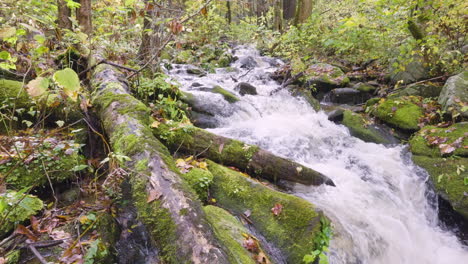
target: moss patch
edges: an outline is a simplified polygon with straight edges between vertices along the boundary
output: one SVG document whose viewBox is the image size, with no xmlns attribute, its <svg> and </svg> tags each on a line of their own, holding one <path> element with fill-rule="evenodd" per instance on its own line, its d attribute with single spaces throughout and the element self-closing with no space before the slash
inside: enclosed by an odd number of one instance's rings
<svg viewBox="0 0 468 264">
<path fill-rule="evenodd" d="M 26 89 L 23 88 L 23 83 L 21 82 L 10 80 L 0 79 L 0 103 L 4 103 L 6 100 L 10 103 L 15 103 L 16 108 L 22 108 L 31 105 L 31 99 L 27 93 L 26 94 Z"/>
<path fill-rule="evenodd" d="M 226 90 L 219 86 L 215 86 L 210 92 L 220 94 L 222 95 L 224 99 L 230 103 L 234 103 L 240 100 L 239 99 L 239 98 L 232 93 Z"/>
<path fill-rule="evenodd" d="M 369 122 L 362 116 L 351 111 L 345 109 L 343 116 L 342 124 L 346 126 L 350 130 L 350 134 L 364 141 L 369 142 L 373 142 L 383 144 L 391 143 L 387 139 L 380 134 L 374 127 L 368 126 Z"/>
<path fill-rule="evenodd" d="M 453 143 L 463 137 L 463 139 L 460 145 L 456 147 L 454 152 L 450 154 L 461 156 L 468 157 L 468 149 L 463 147 L 468 145 L 468 122 L 463 123 L 457 123 L 449 127 L 444 128 L 440 128 L 433 126 L 426 126 L 424 127 L 410 139 L 409 143 L 411 152 L 416 155 L 422 155 L 432 157 L 442 157 L 441 151 L 437 146 L 438 144 L 430 146 L 430 140 L 441 140 L 441 144 L 452 144 L 455 146 Z"/>
<path fill-rule="evenodd" d="M 389 99 L 382 102 L 377 106 L 376 110 L 372 112 L 373 114 L 381 120 L 395 127 L 405 130 L 410 131 L 414 131 L 419 130 L 419 118 L 422 117 L 424 112 L 422 108 L 414 102 L 421 99 L 417 97 L 402 97 L 395 99 Z"/>
<path fill-rule="evenodd" d="M 182 175 L 183 178 L 196 193 L 201 201 L 206 201 L 208 197 L 208 191 L 209 187 L 213 181 L 213 176 L 211 172 L 207 170 L 198 168 L 193 168 L 187 173 Z"/>
<path fill-rule="evenodd" d="M 0 220 L 4 220 L 3 221 L 0 226 L 0 238 L 2 238 L 5 234 L 13 229 L 16 224 L 28 220 L 30 216 L 34 215 L 43 208 L 43 202 L 38 198 L 32 195 L 25 194 L 14 191 L 9 191 L 0 195 Z"/>
<path fill-rule="evenodd" d="M 468 219 L 468 196 L 464 195 L 468 192 L 468 185 L 464 185 L 464 178 L 468 178 L 468 158 L 433 158 L 425 156 L 413 156 L 413 161 L 419 166 L 427 170 L 430 176 L 430 179 L 434 185 L 437 192 L 452 205 L 454 209 Z M 459 169 L 461 166 L 465 166 L 465 171 L 458 170 L 457 174 L 457 165 Z"/>
<path fill-rule="evenodd" d="M 204 207 L 207 218 L 214 231 L 217 238 L 221 243 L 228 256 L 230 263 L 249 264 L 254 264 L 256 263 L 247 249 L 245 249 L 242 245 L 244 238 L 243 234 L 247 234 L 249 233 L 245 227 L 233 216 L 225 210 L 215 206 L 209 205 Z"/>
<path fill-rule="evenodd" d="M 211 190 L 212 195 L 222 207 L 227 208 L 231 211 L 237 214 L 241 214 L 248 210 L 252 211 L 249 218 L 257 230 L 260 231 L 265 238 L 280 248 L 288 259 L 288 263 L 301 263 L 304 255 L 315 250 L 314 238 L 320 230 L 320 222 L 321 214 L 315 210 L 314 206 L 308 202 L 297 197 L 279 192 L 269 188 L 235 171 L 209 161 L 208 166 L 214 177 L 214 181 Z M 276 217 L 271 210 L 277 203 L 283 206 L 282 212 Z"/>
</svg>

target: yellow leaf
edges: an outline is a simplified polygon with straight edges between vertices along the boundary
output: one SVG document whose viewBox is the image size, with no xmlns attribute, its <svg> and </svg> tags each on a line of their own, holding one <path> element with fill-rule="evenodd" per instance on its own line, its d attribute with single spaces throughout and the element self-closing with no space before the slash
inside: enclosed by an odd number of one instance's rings
<svg viewBox="0 0 468 264">
<path fill-rule="evenodd" d="M 152 128 L 157 128 L 160 124 L 160 122 L 158 121 L 154 121 L 151 125 Z"/>
<path fill-rule="evenodd" d="M 200 162 L 198 165 L 199 168 L 203 169 L 207 169 L 207 163 L 205 162 Z"/>
<path fill-rule="evenodd" d="M 189 156 L 189 157 L 185 159 L 185 162 L 190 162 L 193 158 L 193 156 Z"/>
</svg>

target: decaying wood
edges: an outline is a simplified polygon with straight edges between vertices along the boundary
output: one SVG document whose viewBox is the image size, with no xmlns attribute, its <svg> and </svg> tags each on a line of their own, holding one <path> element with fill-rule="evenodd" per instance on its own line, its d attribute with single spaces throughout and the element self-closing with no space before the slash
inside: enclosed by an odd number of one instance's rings
<svg viewBox="0 0 468 264">
<path fill-rule="evenodd" d="M 277 156 L 268 151 L 258 148 L 257 146 L 246 144 L 240 141 L 213 134 L 205 130 L 195 127 L 190 129 L 189 133 L 183 131 L 183 135 L 164 139 L 167 146 L 173 151 L 177 150 L 183 153 L 192 154 L 208 158 L 216 162 L 229 166 L 233 166 L 246 172 L 253 176 L 260 177 L 276 183 L 279 180 L 285 180 L 310 185 L 318 185 L 325 184 L 334 186 L 332 180 L 320 173 L 293 161 Z M 152 131 L 159 137 L 169 129 L 175 132 L 174 128 L 168 128 L 162 125 Z"/>
<path fill-rule="evenodd" d="M 206 221 L 200 202 L 196 199 L 194 194 L 181 179 L 167 150 L 153 135 L 148 124 L 149 110 L 145 105 L 130 95 L 123 75 L 110 65 L 102 64 L 95 68 L 91 82 L 94 90 L 93 103 L 100 118 L 103 123 L 103 127 L 109 138 L 113 151 L 128 157 L 132 160 L 122 164 L 129 173 L 129 182 L 131 186 L 132 198 L 140 219 L 151 233 L 153 239 L 161 253 L 161 259 L 166 263 L 228 263 L 226 255 L 220 248 L 211 230 Z"/>
</svg>

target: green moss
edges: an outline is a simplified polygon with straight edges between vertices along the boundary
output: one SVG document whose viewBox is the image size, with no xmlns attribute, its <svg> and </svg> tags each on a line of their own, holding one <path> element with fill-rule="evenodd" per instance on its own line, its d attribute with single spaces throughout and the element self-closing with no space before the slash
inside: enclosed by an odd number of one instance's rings
<svg viewBox="0 0 468 264">
<path fill-rule="evenodd" d="M 209 205 L 204 207 L 207 218 L 214 231 L 217 238 L 221 243 L 228 256 L 230 263 L 249 264 L 254 264 L 256 263 L 249 252 L 242 245 L 244 238 L 243 234 L 249 234 L 248 230 L 233 216 L 225 210 L 215 206 Z"/>
<path fill-rule="evenodd" d="M 192 168 L 188 173 L 184 174 L 182 174 L 182 176 L 193 190 L 195 191 L 201 201 L 206 201 L 208 197 L 208 191 L 209 187 L 213 181 L 213 176 L 211 172 L 207 170 L 198 168 Z"/>
<path fill-rule="evenodd" d="M 345 110 L 343 116 L 342 124 L 346 126 L 350 130 L 350 134 L 367 142 L 373 142 L 383 144 L 391 143 L 387 139 L 380 134 L 374 127 L 368 126 L 368 122 L 364 118 L 364 117 L 349 110 Z"/>
<path fill-rule="evenodd" d="M 21 223 L 29 219 L 33 215 L 34 215 L 43 208 L 43 202 L 38 198 L 32 195 L 25 194 L 14 191 L 9 190 L 0 196 L 0 221 L 2 221 L 0 227 L 0 239 L 8 232 L 12 230 L 17 223 Z"/>
<path fill-rule="evenodd" d="M 226 90 L 219 86 L 215 86 L 210 92 L 220 94 L 222 95 L 224 99 L 230 103 L 234 103 L 240 100 L 239 99 L 239 98 L 232 93 Z"/>
<path fill-rule="evenodd" d="M 376 104 L 380 101 L 381 98 L 373 98 L 369 99 L 366 103 L 366 107 L 368 107 L 372 106 Z"/>
<path fill-rule="evenodd" d="M 21 254 L 21 251 L 19 250 L 15 250 L 8 252 L 5 257 L 6 259 L 6 264 L 15 264 L 19 263 Z"/>
<path fill-rule="evenodd" d="M 419 118 L 423 116 L 423 109 L 412 101 L 411 99 L 404 97 L 396 99 L 389 99 L 378 105 L 376 111 L 373 112 L 374 115 L 383 121 L 393 126 L 404 130 L 413 131 L 419 130 Z"/>
<path fill-rule="evenodd" d="M 23 88 L 23 83 L 21 82 L 10 80 L 0 79 L 0 103 L 8 102 L 10 104 L 14 103 L 16 108 L 22 108 L 27 107 L 31 105 L 31 99 L 27 93 L 25 88 Z"/>
<path fill-rule="evenodd" d="M 196 61 L 193 54 L 193 51 L 189 50 L 182 50 L 177 54 L 175 59 L 175 63 L 182 64 L 190 64 Z"/>
<path fill-rule="evenodd" d="M 454 209 L 468 219 L 468 197 L 464 194 L 468 192 L 468 185 L 464 185 L 464 178 L 468 178 L 468 158 L 433 158 L 425 156 L 418 156 L 413 156 L 413 161 L 419 166 L 427 170 L 430 176 L 430 179 L 434 185 L 437 192 L 452 205 Z M 459 171 L 457 174 L 457 166 L 465 166 L 465 171 Z"/>
<path fill-rule="evenodd" d="M 446 138 L 446 141 L 440 144 L 451 144 L 455 141 L 460 138 L 464 138 L 461 143 L 460 147 L 456 148 L 454 152 L 449 155 L 455 155 L 468 157 L 468 150 L 462 146 L 468 146 L 468 137 L 466 137 L 466 133 L 468 133 L 468 122 L 463 123 L 457 123 L 449 127 L 444 128 L 440 128 L 433 126 L 426 126 L 424 127 L 410 139 L 409 143 L 411 152 L 416 155 L 422 155 L 432 157 L 441 157 L 442 155 L 439 148 L 435 145 L 436 146 L 430 146 L 427 139 L 424 137 L 430 138 L 435 137 Z"/>
<path fill-rule="evenodd" d="M 287 258 L 289 263 L 301 263 L 304 255 L 314 250 L 314 239 L 317 232 L 320 232 L 320 222 L 321 214 L 317 212 L 313 205 L 306 201 L 294 196 L 275 191 L 235 171 L 209 161 L 208 166 L 214 177 L 214 181 L 211 189 L 211 193 L 219 205 L 239 215 L 248 210 L 252 211 L 249 218 L 257 230 L 269 241 L 273 243 L 281 249 Z M 283 206 L 282 212 L 276 217 L 271 210 L 277 203 Z"/>
</svg>

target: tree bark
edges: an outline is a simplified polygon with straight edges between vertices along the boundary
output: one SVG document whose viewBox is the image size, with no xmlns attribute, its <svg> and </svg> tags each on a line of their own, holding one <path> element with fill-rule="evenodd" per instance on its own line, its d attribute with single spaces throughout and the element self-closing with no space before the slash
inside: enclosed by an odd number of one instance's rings
<svg viewBox="0 0 468 264">
<path fill-rule="evenodd" d="M 298 0 L 294 20 L 294 25 L 298 25 L 305 22 L 311 14 L 313 5 L 312 0 Z"/>
<path fill-rule="evenodd" d="M 281 0 L 275 0 L 274 5 L 274 30 L 281 31 L 282 31 L 282 23 L 281 6 Z"/>
<path fill-rule="evenodd" d="M 77 19 L 79 23 L 81 30 L 81 31 L 89 36 L 92 32 L 93 31 L 92 26 L 92 13 L 91 0 L 80 0 L 80 6 L 77 10 Z"/>
<path fill-rule="evenodd" d="M 63 0 L 57 0 L 58 14 L 58 27 L 62 29 L 67 29 L 71 30 L 72 28 L 72 23 L 70 19 L 71 13 L 71 11 L 66 4 L 67 3 Z"/>
<path fill-rule="evenodd" d="M 266 179 L 275 183 L 280 180 L 285 180 L 310 185 L 318 185 L 325 184 L 334 186 L 334 182 L 326 176 L 300 164 L 277 156 L 256 146 L 247 144 L 240 141 L 216 135 L 199 128 L 193 127 L 184 129 L 177 125 L 171 127 L 161 123 L 158 127 L 153 130 L 156 136 L 160 137 L 172 151 L 176 151 L 208 158 L 216 162 L 229 166 L 233 166 L 250 174 L 251 175 Z"/>
<path fill-rule="evenodd" d="M 142 103 L 130 95 L 123 75 L 110 65 L 102 64 L 95 68 L 91 82 L 94 91 L 92 101 L 98 115 L 103 123 L 103 127 L 110 140 L 110 144 L 114 152 L 129 157 L 132 161 L 120 162 L 122 167 L 129 173 L 128 180 L 131 190 L 133 204 L 137 210 L 139 219 L 145 224 L 160 252 L 160 258 L 163 263 L 228 263 L 226 255 L 220 248 L 207 222 L 200 203 L 191 189 L 181 179 L 173 160 L 168 151 L 153 135 L 149 127 L 149 120 L 150 110 Z"/>
<path fill-rule="evenodd" d="M 296 7 L 296 0 L 283 0 L 283 19 L 285 20 L 289 20 L 293 18 L 294 18 Z"/>
<path fill-rule="evenodd" d="M 226 3 L 227 12 L 226 13 L 226 18 L 228 23 L 231 24 L 232 20 L 232 18 L 231 5 L 230 0 L 227 0 Z"/>
</svg>

